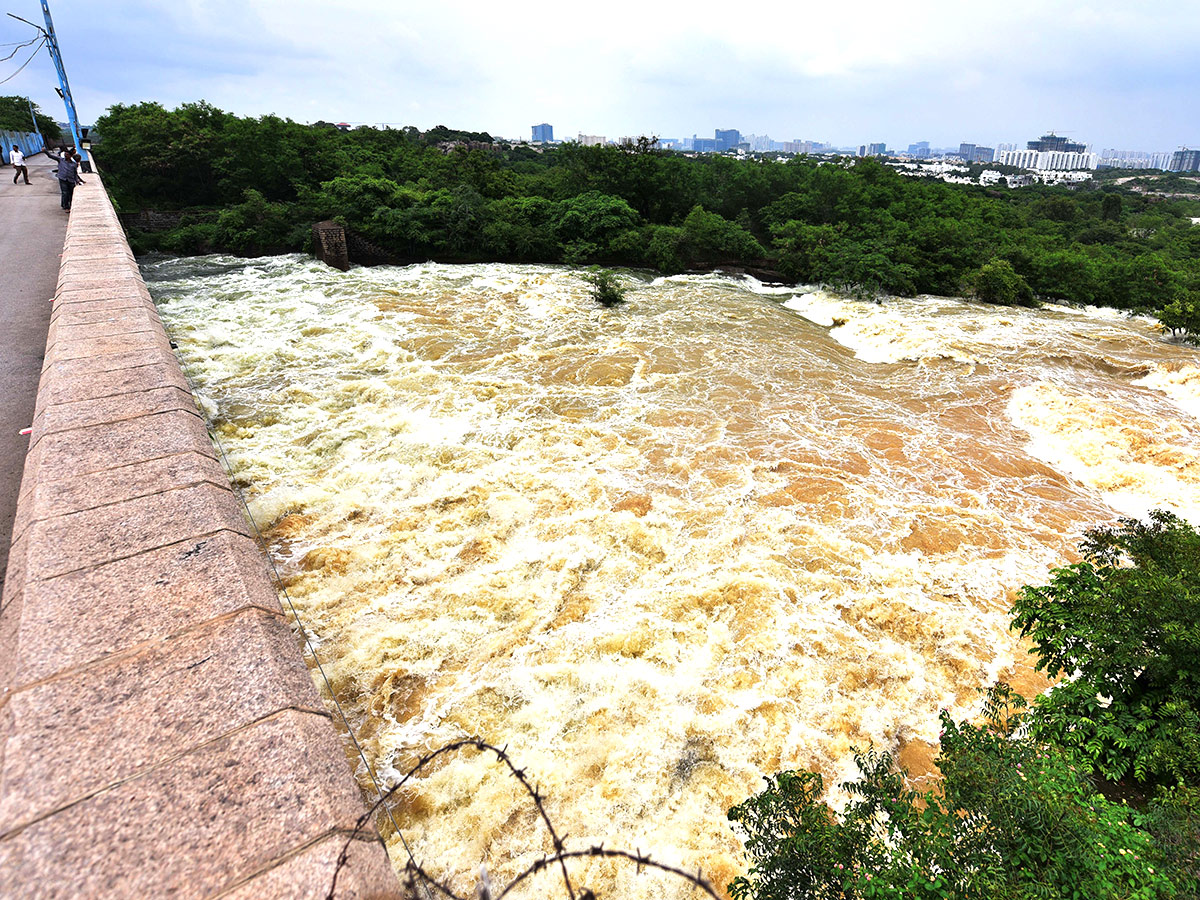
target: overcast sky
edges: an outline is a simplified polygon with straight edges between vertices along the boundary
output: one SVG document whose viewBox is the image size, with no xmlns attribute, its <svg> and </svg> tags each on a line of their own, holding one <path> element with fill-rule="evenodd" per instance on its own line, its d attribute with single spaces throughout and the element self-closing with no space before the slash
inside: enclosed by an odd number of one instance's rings
<svg viewBox="0 0 1200 900">
<path fill-rule="evenodd" d="M 528 139 L 532 123 L 550 122 L 558 139 L 582 133 L 607 135 L 712 136 L 714 128 L 847 145 L 881 141 L 897 149 L 923 139 L 935 145 L 1022 143 L 1052 129 L 1100 149 L 1163 150 L 1200 145 L 1200 0 L 1007 0 L 1003 3 L 769 0 L 763 2 L 630 0 L 584 3 L 561 0 L 428 0 L 424 2 L 263 0 L 50 0 L 80 119 L 90 123 L 112 104 L 156 100 L 169 107 L 201 99 L 240 115 L 276 114 L 297 120 L 454 127 Z M 0 93 L 29 95 L 56 118 L 63 118 L 51 61 L 44 50 L 20 75 L 0 87 Z M 31 0 L 4 0 L 4 10 L 41 22 L 40 4 Z M 23 39 L 33 29 L 4 17 L 0 43 Z M 10 75 L 25 53 L 0 65 L 0 78 Z"/>
</svg>

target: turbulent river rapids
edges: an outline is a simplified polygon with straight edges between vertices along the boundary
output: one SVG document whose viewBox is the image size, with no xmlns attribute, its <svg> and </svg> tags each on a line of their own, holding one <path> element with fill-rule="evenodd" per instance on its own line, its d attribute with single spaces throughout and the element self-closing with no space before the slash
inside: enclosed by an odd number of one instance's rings
<svg viewBox="0 0 1200 900">
<path fill-rule="evenodd" d="M 1163 337 L 1153 321 L 1095 309 L 1010 310 L 939 297 L 864 302 L 721 275 L 631 279 L 627 306 L 600 309 L 577 274 L 559 267 L 433 264 L 336 272 L 303 257 L 244 260 L 220 257 L 147 262 L 144 273 L 208 416 L 360 742 L 385 786 L 396 782 L 425 753 L 466 735 L 504 746 L 545 793 L 547 813 L 576 850 L 600 842 L 704 874 L 721 888 L 747 865 L 724 813 L 782 768 L 817 769 L 831 785 L 853 776 L 852 746 L 896 751 L 919 774 L 937 740 L 939 708 L 963 717 L 978 711 L 978 689 L 1001 677 L 1036 688 L 1023 643 L 1007 629 L 1012 592 L 1070 561 L 1084 529 L 1162 507 L 1200 523 L 1200 355 Z M 443 757 L 401 792 L 394 813 L 418 862 L 466 895 L 483 863 L 500 886 L 552 847 L 520 785 L 489 757 L 471 752 Z M 572 880 L 609 897 L 695 897 L 683 882 L 620 861 L 577 861 Z M 561 894 L 546 873 L 526 882 L 526 898 Z M 394 833 L 388 843 L 400 866 L 408 856 Z"/>
</svg>

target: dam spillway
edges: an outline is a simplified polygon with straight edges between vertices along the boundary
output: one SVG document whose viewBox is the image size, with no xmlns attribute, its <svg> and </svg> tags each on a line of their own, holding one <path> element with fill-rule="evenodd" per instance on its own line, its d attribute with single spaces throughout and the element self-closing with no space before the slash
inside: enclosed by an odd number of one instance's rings
<svg viewBox="0 0 1200 900">
<path fill-rule="evenodd" d="M 874 304 L 716 275 L 637 280 L 626 309 L 599 310 L 570 270 L 531 266 L 419 266 L 333 272 L 300 257 L 250 261 L 214 257 L 149 263 L 145 274 L 221 439 L 302 616 L 319 638 L 335 689 L 377 770 L 394 781 L 423 753 L 468 734 L 504 745 L 542 784 L 556 822 L 578 840 L 641 848 L 724 883 L 741 869 L 740 848 L 723 815 L 779 768 L 817 768 L 833 783 L 851 775 L 851 747 L 918 748 L 936 743 L 938 708 L 969 715 L 981 688 L 999 677 L 1025 679 L 1025 649 L 1007 629 L 1009 593 L 1068 560 L 1083 529 L 1157 507 L 1200 516 L 1200 378 L 1195 349 L 1164 340 L 1151 321 L 1093 309 L 1004 310 L 933 296 Z M 513 783 L 482 758 L 449 760 L 403 793 L 395 811 L 419 860 L 466 890 L 481 860 L 502 880 L 548 848 Z M 598 862 L 580 871 L 584 883 L 626 896 L 677 897 L 678 887 Z"/>
</svg>

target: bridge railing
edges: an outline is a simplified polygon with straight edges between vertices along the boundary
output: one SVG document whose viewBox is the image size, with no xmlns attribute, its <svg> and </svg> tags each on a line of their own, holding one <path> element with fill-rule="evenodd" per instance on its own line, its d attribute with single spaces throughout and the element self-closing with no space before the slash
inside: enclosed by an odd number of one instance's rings
<svg viewBox="0 0 1200 900">
<path fill-rule="evenodd" d="M 25 156 L 30 156 L 41 151 L 45 146 L 43 136 L 36 133 L 0 130 L 0 156 L 7 165 L 13 146 L 17 146 Z"/>
</svg>

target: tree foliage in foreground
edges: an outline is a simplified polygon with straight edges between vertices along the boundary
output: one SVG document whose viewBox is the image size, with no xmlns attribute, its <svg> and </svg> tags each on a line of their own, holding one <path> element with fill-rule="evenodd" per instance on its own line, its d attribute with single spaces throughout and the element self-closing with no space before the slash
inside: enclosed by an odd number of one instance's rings
<svg viewBox="0 0 1200 900">
<path fill-rule="evenodd" d="M 840 815 L 825 807 L 820 775 L 785 771 L 768 780 L 767 789 L 728 812 L 745 834 L 752 870 L 729 887 L 735 900 L 855 900 L 859 898 L 954 898 L 958 900 L 1193 898 L 1200 896 L 1200 533 L 1175 515 L 1157 510 L 1145 522 L 1129 519 L 1088 532 L 1081 546 L 1082 562 L 1052 571 L 1049 585 L 1024 588 L 1014 606 L 1014 628 L 1032 639 L 1038 667 L 1061 681 L 1029 707 L 1004 684 L 988 692 L 982 724 L 958 723 L 942 712 L 940 791 L 917 795 L 884 753 L 857 756 L 861 777 L 843 786 L 852 799 Z M 1138 812 L 1098 795 L 1097 784 L 1112 794 L 1131 787 L 1154 797 Z"/>
<path fill-rule="evenodd" d="M 1040 898 L 1078 898 L 1082 900 L 1152 900 L 1196 897 L 1194 870 L 1195 834 L 1183 848 L 1165 846 L 1150 830 L 1151 821 L 1166 822 L 1176 811 L 1155 809 L 1145 816 L 1099 796 L 1088 776 L 1089 766 L 1071 754 L 1028 736 L 1023 727 L 1027 713 L 1023 701 L 1003 685 L 989 691 L 982 724 L 956 723 L 944 712 L 939 764 L 943 778 L 941 792 L 912 792 L 888 754 L 872 753 L 855 756 L 862 776 L 843 785 L 851 800 L 840 814 L 825 806 L 822 778 L 817 773 L 783 772 L 767 780 L 767 789 L 730 810 L 729 817 L 743 833 L 751 869 L 728 886 L 733 900 L 934 900 L 1034 900 Z"/>
<path fill-rule="evenodd" d="M 1023 588 L 1014 606 L 1014 627 L 1032 640 L 1038 668 L 1065 679 L 1037 701 L 1034 726 L 1042 737 L 1086 754 L 1105 778 L 1200 784 L 1200 533 L 1173 514 L 1156 510 L 1145 523 L 1123 518 L 1118 526 L 1092 529 L 1081 546 L 1083 562 L 1055 570 L 1048 586 Z"/>
</svg>

